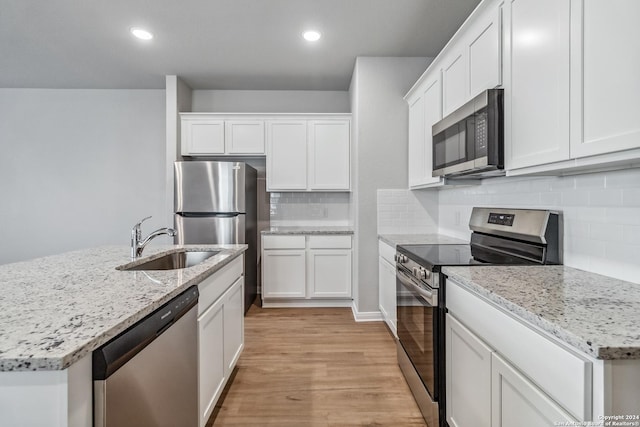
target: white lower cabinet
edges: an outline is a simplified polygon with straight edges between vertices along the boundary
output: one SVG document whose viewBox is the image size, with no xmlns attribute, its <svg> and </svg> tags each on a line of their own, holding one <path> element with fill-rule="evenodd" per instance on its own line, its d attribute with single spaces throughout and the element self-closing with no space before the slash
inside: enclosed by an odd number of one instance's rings
<svg viewBox="0 0 640 427">
<path fill-rule="evenodd" d="M 306 294 L 305 277 L 305 249 L 300 250 L 265 250 L 262 257 L 263 263 L 263 271 L 262 294 L 263 298 L 304 298 Z"/>
<path fill-rule="evenodd" d="M 533 427 L 556 426 L 563 422 L 569 422 L 565 425 L 580 425 L 577 421 L 563 410 L 560 406 L 551 399 L 517 370 L 494 352 L 491 356 L 491 393 L 492 427 Z"/>
<path fill-rule="evenodd" d="M 342 297 L 351 297 L 351 283 L 352 261 L 351 250 L 339 249 L 316 249 L 308 251 L 307 258 L 308 262 L 307 267 L 307 279 L 308 293 L 311 298 Z"/>
<path fill-rule="evenodd" d="M 199 355 L 199 426 L 205 425 L 223 389 L 225 380 L 224 347 L 223 343 L 224 335 L 224 323 L 223 300 L 218 300 L 198 319 Z"/>
<path fill-rule="evenodd" d="M 336 302 L 351 302 L 352 274 L 351 235 L 267 235 L 262 237 L 262 258 L 263 266 L 262 295 L 264 307 L 294 305 L 317 305 L 320 301 L 325 305 L 345 306 Z"/>
<path fill-rule="evenodd" d="M 226 372 L 230 374 L 237 362 L 242 352 L 244 345 L 244 305 L 243 301 L 244 289 L 244 278 L 241 279 L 229 289 L 225 295 L 224 300 L 224 358 Z"/>
<path fill-rule="evenodd" d="M 233 261 L 222 269 L 199 284 L 200 295 L 198 309 L 198 371 L 199 427 L 205 426 L 239 358 L 244 346 L 244 317 L 243 304 L 244 284 L 242 256 Z"/>
<path fill-rule="evenodd" d="M 451 427 L 491 427 L 491 356 L 493 351 L 453 317 L 447 314 L 446 321 L 446 405 L 447 421 Z"/>
<path fill-rule="evenodd" d="M 397 337 L 397 314 L 396 291 L 396 276 L 394 256 L 395 254 L 395 248 L 379 240 L 379 264 L 378 268 L 379 292 L 379 308 L 384 319 L 392 333 Z"/>
<path fill-rule="evenodd" d="M 446 280 L 448 314 L 446 318 L 446 405 L 447 421 L 451 427 L 538 427 L 553 426 L 562 421 L 577 423 L 592 420 L 592 363 L 584 356 L 547 337 L 451 280 Z"/>
</svg>

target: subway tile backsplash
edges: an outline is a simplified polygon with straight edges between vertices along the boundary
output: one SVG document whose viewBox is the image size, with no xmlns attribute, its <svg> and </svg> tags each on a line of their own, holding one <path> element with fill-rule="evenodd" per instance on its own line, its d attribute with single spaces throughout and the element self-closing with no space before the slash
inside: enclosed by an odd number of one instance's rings
<svg viewBox="0 0 640 427">
<path fill-rule="evenodd" d="M 314 192 L 296 193 L 275 193 L 270 193 L 270 220 L 272 225 L 351 225 L 351 212 L 350 208 L 351 193 Z"/>
<path fill-rule="evenodd" d="M 379 189 L 377 193 L 377 215 L 378 234 L 424 234 L 437 232 L 438 210 L 438 197 L 437 192 L 414 192 L 403 189 Z"/>
<path fill-rule="evenodd" d="M 468 220 L 473 206 L 488 206 L 522 208 L 540 208 L 561 211 L 563 219 L 563 252 L 565 265 L 634 282 L 640 282 L 640 168 L 563 177 L 512 177 L 484 180 L 479 186 L 447 188 L 438 191 L 439 211 L 439 232 L 464 238 L 469 238 Z"/>
</svg>

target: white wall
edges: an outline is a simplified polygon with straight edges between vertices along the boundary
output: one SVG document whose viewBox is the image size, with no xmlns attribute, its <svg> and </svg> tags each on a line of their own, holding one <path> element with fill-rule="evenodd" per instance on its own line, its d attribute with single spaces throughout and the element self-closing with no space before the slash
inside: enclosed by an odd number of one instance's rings
<svg viewBox="0 0 640 427">
<path fill-rule="evenodd" d="M 40 89 L 0 89 L 0 193 L 2 200 L 0 207 L 0 264 L 86 247 L 108 244 L 129 245 L 130 230 L 134 223 L 143 216 L 154 215 L 144 226 L 144 231 L 151 231 L 156 227 L 170 225 L 162 223 L 165 191 L 165 90 L 62 90 Z"/>
<path fill-rule="evenodd" d="M 501 178 L 484 180 L 481 185 L 441 190 L 439 194 L 440 233 L 469 238 L 468 222 L 472 206 L 495 206 L 521 208 L 540 208 L 558 210 L 563 214 L 563 237 L 564 264 L 573 267 L 630 281 L 640 283 L 640 168 L 627 170 L 562 177 L 520 178 Z"/>
<path fill-rule="evenodd" d="M 349 94 L 345 91 L 304 91 L 256 90 L 193 90 L 192 112 L 227 112 L 250 113 L 350 113 Z"/>
<path fill-rule="evenodd" d="M 356 255 L 354 264 L 356 270 L 354 299 L 357 311 L 361 313 L 370 313 L 379 312 L 377 268 L 371 267 L 377 265 L 377 190 L 381 188 L 407 188 L 407 139 L 408 107 L 403 98 L 407 91 L 424 71 L 430 62 L 427 58 L 389 58 L 357 57 L 350 89 L 351 109 L 354 118 L 353 129 L 354 160 L 353 191 L 354 216 L 356 225 L 355 236 Z"/>
</svg>

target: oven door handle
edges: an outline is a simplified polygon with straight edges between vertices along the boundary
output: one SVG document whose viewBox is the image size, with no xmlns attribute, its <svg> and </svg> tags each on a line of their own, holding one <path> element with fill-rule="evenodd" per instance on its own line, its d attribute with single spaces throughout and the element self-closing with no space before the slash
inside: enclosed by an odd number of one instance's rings
<svg viewBox="0 0 640 427">
<path fill-rule="evenodd" d="M 401 282 L 412 290 L 419 294 L 424 300 L 434 307 L 438 307 L 438 301 L 437 290 L 429 291 L 415 284 L 412 279 L 403 272 L 401 270 L 397 270 L 397 277 Z"/>
</svg>

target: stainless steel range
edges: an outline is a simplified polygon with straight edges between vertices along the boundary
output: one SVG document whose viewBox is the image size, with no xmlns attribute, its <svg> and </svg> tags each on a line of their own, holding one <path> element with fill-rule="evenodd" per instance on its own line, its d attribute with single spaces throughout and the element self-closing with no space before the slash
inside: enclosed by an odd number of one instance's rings
<svg viewBox="0 0 640 427">
<path fill-rule="evenodd" d="M 559 214 L 546 210 L 534 210 L 491 208 L 473 208 L 469 224 L 472 233 L 470 244 L 402 245 L 397 247 L 396 260 L 397 294 L 398 362 L 425 419 L 429 427 L 447 426 L 445 412 L 445 342 L 444 325 L 446 309 L 445 298 L 446 289 L 445 278 L 441 273 L 441 266 L 555 264 L 560 264 Z"/>
</svg>

